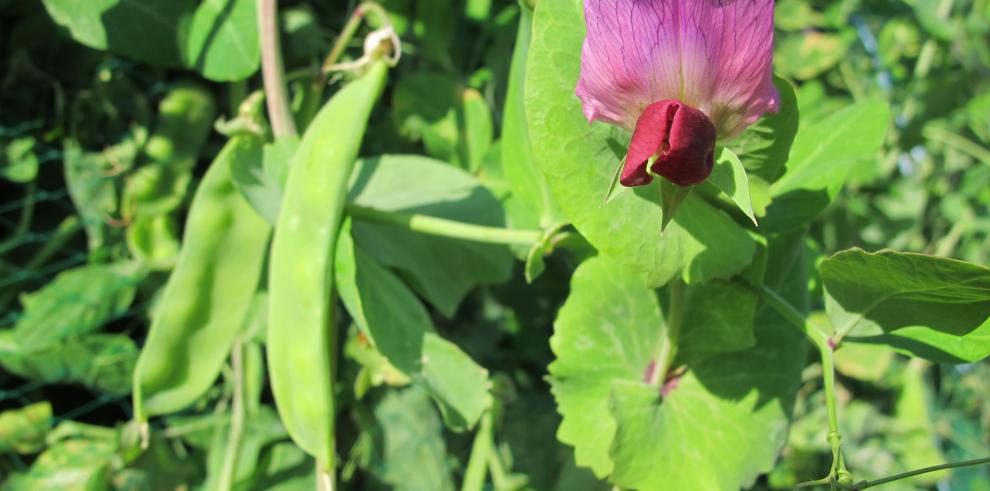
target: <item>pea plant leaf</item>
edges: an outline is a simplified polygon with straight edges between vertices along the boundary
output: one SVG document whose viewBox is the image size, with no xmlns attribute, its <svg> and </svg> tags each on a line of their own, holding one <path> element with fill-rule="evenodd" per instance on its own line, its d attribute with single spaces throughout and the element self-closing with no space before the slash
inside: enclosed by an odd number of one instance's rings
<svg viewBox="0 0 990 491">
<path fill-rule="evenodd" d="M 850 171 L 857 162 L 874 159 L 883 141 L 890 119 L 888 106 L 883 100 L 871 99 L 845 108 L 811 125 L 802 127 L 798 132 L 792 147 L 784 175 L 771 185 L 770 190 L 773 201 L 769 207 L 763 224 L 771 231 L 780 232 L 791 230 L 804 226 L 819 215 L 839 193 Z"/>
<path fill-rule="evenodd" d="M 708 181 L 715 187 L 731 199 L 736 205 L 755 225 L 757 221 L 754 213 L 752 200 L 750 194 L 749 180 L 744 167 L 738 156 L 731 150 L 724 147 L 715 162 L 713 170 Z"/>
<path fill-rule="evenodd" d="M 828 258 L 821 264 L 821 276 L 826 295 L 826 309 L 838 337 L 852 335 L 854 340 L 886 343 L 912 354 L 938 361 L 953 360 L 975 361 L 990 355 L 990 269 L 956 260 L 916 254 L 887 251 L 869 253 L 859 249 L 851 249 Z"/>
<path fill-rule="evenodd" d="M 730 277 L 738 273 L 752 261 L 755 250 L 754 240 L 727 215 L 693 193 L 680 207 L 667 228 L 661 233 L 662 215 L 659 185 L 645 186 L 615 194 L 607 204 L 601 204 L 616 165 L 623 158 L 630 135 L 623 130 L 600 123 L 588 124 L 574 91 L 580 70 L 580 57 L 584 31 L 581 2 L 573 0 L 542 0 L 537 5 L 525 84 L 525 106 L 535 159 L 563 213 L 595 248 L 643 274 L 650 286 L 660 286 L 677 275 L 692 283 Z"/>
<path fill-rule="evenodd" d="M 528 225 L 533 227 L 554 225 L 562 220 L 560 211 L 554 200 L 546 181 L 536 165 L 526 117 L 524 101 L 525 91 L 526 65 L 532 33 L 532 11 L 525 7 L 520 10 L 520 17 L 512 59 L 503 117 L 501 140 L 501 163 L 504 174 L 511 186 L 512 194 L 527 204 L 525 208 L 533 216 L 514 226 Z"/>
<path fill-rule="evenodd" d="M 246 79 L 255 73 L 260 65 L 260 43 L 257 30 L 257 16 L 256 0 L 202 0 L 192 14 L 182 48 L 183 65 L 195 69 L 208 79 L 216 81 L 236 81 Z"/>
<path fill-rule="evenodd" d="M 451 318 L 468 291 L 480 284 L 502 283 L 511 276 L 512 256 L 506 247 L 432 236 L 356 217 L 353 224 L 354 238 L 358 245 L 380 264 L 396 269 L 408 280 L 413 289 L 445 315 Z M 464 171 L 433 159 L 416 156 L 387 155 L 358 161 L 351 183 L 349 203 L 381 211 L 415 213 L 473 224 L 504 227 L 504 215 L 498 200 L 471 175 Z"/>
<path fill-rule="evenodd" d="M 45 447 L 45 437 L 52 427 L 52 406 L 48 401 L 43 401 L 20 408 L 0 412 L 0 453 L 16 452 L 22 454 L 29 454 L 38 452 Z"/>
<path fill-rule="evenodd" d="M 368 466 L 370 472 L 384 483 L 390 485 L 393 489 L 451 491 L 455 490 L 443 435 L 443 427 L 435 409 L 430 405 L 429 398 L 424 392 L 415 388 L 408 388 L 397 391 L 389 391 L 374 408 L 375 421 L 367 430 L 371 437 L 372 444 Z"/>
<path fill-rule="evenodd" d="M 213 81 L 229 81 L 242 80 L 252 75 L 260 66 L 260 50 L 255 15 L 255 0 L 99 0 L 86 1 L 66 0 L 44 0 L 45 7 L 55 22 L 65 27 L 76 41 L 94 49 L 107 50 L 153 65 L 194 69 Z"/>
<path fill-rule="evenodd" d="M 345 224 L 337 244 L 335 276 L 341 299 L 357 325 L 374 343 L 382 354 L 396 367 L 432 396 L 439 406 L 448 426 L 459 431 L 474 426 L 485 407 L 488 394 L 488 373 L 454 344 L 438 336 L 426 309 L 396 275 L 376 262 L 372 257 L 356 246 L 350 235 L 350 226 Z"/>
<path fill-rule="evenodd" d="M 422 140 L 428 153 L 437 158 L 472 172 L 480 168 L 485 155 L 492 144 L 494 131 L 491 111 L 478 91 L 464 86 L 456 79 L 447 74 L 413 74 L 401 78 L 393 94 L 394 116 L 401 133 L 415 141 Z"/>
<path fill-rule="evenodd" d="M 40 289 L 32 293 L 22 295 L 21 301 L 25 308 L 13 329 L 19 346 L 24 349 L 48 344 L 54 339 L 76 337 L 96 331 L 109 321 L 124 313 L 133 301 L 141 275 L 132 273 L 130 264 L 123 263 L 114 265 L 97 264 L 78 267 L 64 272 Z"/>
<path fill-rule="evenodd" d="M 757 177 L 771 183 L 778 178 L 781 170 L 787 162 L 799 125 L 799 111 L 796 94 L 793 85 L 786 80 L 775 76 L 774 82 L 781 97 L 780 107 L 776 114 L 766 114 L 757 123 L 750 127 L 737 138 L 727 143 L 727 147 L 737 154 L 751 177 Z"/>
<path fill-rule="evenodd" d="M 788 418 L 803 362 L 803 353 L 788 347 L 801 340 L 774 317 L 761 316 L 754 347 L 716 357 L 689 355 L 682 357 L 688 369 L 671 392 L 662 398 L 659 384 L 646 383 L 646 375 L 655 363 L 664 322 L 656 294 L 642 279 L 603 255 L 581 263 L 574 275 L 570 295 L 558 315 L 550 345 L 557 358 L 550 366 L 552 390 L 563 418 L 557 437 L 575 447 L 578 465 L 590 467 L 599 478 L 610 474 L 612 482 L 625 489 L 735 490 L 750 485 L 760 473 L 769 470 L 786 438 Z"/>
</svg>

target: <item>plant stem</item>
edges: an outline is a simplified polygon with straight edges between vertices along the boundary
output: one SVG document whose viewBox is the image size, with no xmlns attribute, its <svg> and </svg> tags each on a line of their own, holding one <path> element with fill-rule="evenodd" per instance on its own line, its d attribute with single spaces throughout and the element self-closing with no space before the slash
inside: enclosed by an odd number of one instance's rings
<svg viewBox="0 0 990 491">
<path fill-rule="evenodd" d="M 364 12 L 363 5 L 359 5 L 353 12 L 345 25 L 331 50 L 322 63 L 319 74 L 314 85 L 322 90 L 327 83 L 329 67 L 333 66 L 337 62 L 356 32 L 361 22 Z"/>
<path fill-rule="evenodd" d="M 316 468 L 317 475 L 316 480 L 316 491 L 331 491 L 335 490 L 333 473 L 325 470 L 317 463 Z"/>
<path fill-rule="evenodd" d="M 218 487 L 218 491 L 230 491 L 233 485 L 237 459 L 243 434 L 245 420 L 244 385 L 243 341 L 239 336 L 233 346 L 231 353 L 231 367 L 233 387 L 233 397 L 231 408 L 230 427 Z"/>
<path fill-rule="evenodd" d="M 829 431 L 827 435 L 827 439 L 831 448 L 833 458 L 830 475 L 835 476 L 847 473 L 841 447 L 841 434 L 839 429 L 837 413 L 837 402 L 835 396 L 835 375 L 833 355 L 833 350 L 829 343 L 816 343 L 820 353 L 823 370 L 823 382 L 827 411 Z"/>
<path fill-rule="evenodd" d="M 18 223 L 15 230 L 9 238 L 0 243 L 0 254 L 3 254 L 12 249 L 18 247 L 29 230 L 33 217 L 36 199 L 36 183 L 32 180 L 26 188 L 24 201 Z"/>
<path fill-rule="evenodd" d="M 461 491 L 482 491 L 484 487 L 489 458 L 492 448 L 492 416 L 490 408 L 482 416 L 476 433 L 468 463 L 466 469 Z"/>
<path fill-rule="evenodd" d="M 828 432 L 827 437 L 832 453 L 833 459 L 829 475 L 825 478 L 801 484 L 796 487 L 800 488 L 823 484 L 835 485 L 841 479 L 851 479 L 845 465 L 841 447 L 841 434 L 839 429 L 837 413 L 837 402 L 835 396 L 835 376 L 833 356 L 834 344 L 830 338 L 810 324 L 802 314 L 774 291 L 765 285 L 760 285 L 760 292 L 764 302 L 787 320 L 794 327 L 804 334 L 817 348 L 820 354 L 823 371 L 823 382 L 828 418 Z"/>
<path fill-rule="evenodd" d="M 800 332 L 806 336 L 817 346 L 827 342 L 825 335 L 813 327 L 806 321 L 805 316 L 784 299 L 766 285 L 759 285 L 760 293 L 764 302 L 787 320 L 790 325 L 797 328 Z"/>
<path fill-rule="evenodd" d="M 268 111 L 273 133 L 276 138 L 296 135 L 297 131 L 288 102 L 288 93 L 284 78 L 284 67 L 280 50 L 277 8 L 276 0 L 258 0 L 257 18 L 261 45 L 262 73 Z"/>
<path fill-rule="evenodd" d="M 27 263 L 23 269 L 27 271 L 32 271 L 36 270 L 46 263 L 51 257 L 59 252 L 83 227 L 76 216 L 69 216 L 62 221 L 57 227 L 53 235 L 45 244 Z M 16 296 L 16 290 L 11 289 L 0 295 L 0 308 L 2 308 Z M 28 278 L 23 278 L 4 284 L 3 288 L 6 289 L 19 284 Z"/>
<path fill-rule="evenodd" d="M 523 230 L 484 226 L 465 223 L 421 214 L 398 212 L 387 212 L 364 207 L 348 203 L 347 210 L 352 216 L 366 220 L 390 224 L 421 233 L 470 241 L 509 245 L 514 244 L 532 245 L 537 243 L 541 240 L 542 232 L 537 230 Z"/>
<path fill-rule="evenodd" d="M 942 464 L 923 468 L 894 475 L 872 481 L 862 481 L 852 486 L 848 489 L 857 491 L 884 484 L 908 478 L 927 473 L 943 470 L 957 468 L 990 464 L 990 457 L 975 459 L 959 462 Z"/>
<path fill-rule="evenodd" d="M 953 147 L 990 166 L 990 151 L 979 144 L 968 139 L 963 136 L 946 129 L 938 127 L 931 126 L 925 128 L 922 132 L 923 136 L 928 139 L 940 142 Z"/>
<path fill-rule="evenodd" d="M 683 318 L 684 310 L 683 306 L 685 285 L 680 278 L 676 278 L 670 282 L 670 298 L 669 313 L 666 324 L 661 331 L 660 350 L 655 368 L 647 383 L 663 385 L 669 372 L 677 353 L 677 349 Z"/>
</svg>

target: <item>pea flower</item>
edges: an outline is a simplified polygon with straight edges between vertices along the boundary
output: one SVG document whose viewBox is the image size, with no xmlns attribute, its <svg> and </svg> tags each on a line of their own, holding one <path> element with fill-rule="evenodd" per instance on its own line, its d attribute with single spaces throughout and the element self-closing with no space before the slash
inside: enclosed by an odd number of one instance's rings
<svg viewBox="0 0 990 491">
<path fill-rule="evenodd" d="M 727 140 L 737 136 L 767 112 L 777 112 L 780 101 L 772 76 L 773 26 L 774 0 L 584 0 L 587 32 L 582 51 L 581 75 L 576 90 L 589 123 L 596 120 L 626 128 L 633 134 L 619 182 L 628 187 L 650 184 L 655 173 L 683 187 L 703 182 L 712 171 L 716 139 Z"/>
</svg>

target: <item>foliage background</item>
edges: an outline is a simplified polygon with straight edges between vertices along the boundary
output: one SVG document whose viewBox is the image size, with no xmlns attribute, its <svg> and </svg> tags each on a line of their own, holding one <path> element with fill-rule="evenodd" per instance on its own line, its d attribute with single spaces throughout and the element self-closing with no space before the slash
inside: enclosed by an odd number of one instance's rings
<svg viewBox="0 0 990 491">
<path fill-rule="evenodd" d="M 135 256 L 162 266 L 136 284 L 113 284 L 126 274 L 59 277 L 68 294 L 34 323 L 51 342 L 30 377 L 10 366 L 18 363 L 9 336 L 0 335 L 0 472 L 6 489 L 26 489 L 14 476 L 72 478 L 80 489 L 174 489 L 181 484 L 208 489 L 222 440 L 208 418 L 222 416 L 232 389 L 224 377 L 196 407 L 178 417 L 155 421 L 158 439 L 150 452 L 125 465 L 113 457 L 126 448 L 123 423 L 130 419 L 130 372 L 147 331 L 148 315 L 174 256 L 184 211 L 159 228 L 135 231 L 118 206 L 134 168 L 150 157 L 138 142 L 155 131 L 163 97 L 190 82 L 209 93 L 205 119 L 234 117 L 238 99 L 259 85 L 253 1 L 150 2 L 160 22 L 150 22 L 132 0 L 101 0 L 103 30 L 65 29 L 87 12 L 70 9 L 79 2 L 0 0 L 0 175 L 0 329 L 22 324 L 29 296 L 73 268 Z M 818 120 L 849 103 L 879 96 L 889 101 L 895 117 L 880 159 L 859 164 L 837 201 L 815 222 L 809 248 L 824 255 L 853 246 L 934 253 L 990 266 L 990 0 L 836 1 L 782 0 L 777 3 L 776 71 L 796 83 L 802 122 Z M 525 229 L 541 225 L 513 196 L 500 161 L 507 83 L 521 8 L 507 0 L 391 0 L 383 2 L 402 38 L 405 54 L 369 127 L 362 154 L 424 154 L 466 170 L 502 201 L 511 225 Z M 573 463 L 573 451 L 554 437 L 560 420 L 545 381 L 553 319 L 566 297 L 570 275 L 584 255 L 578 248 L 548 257 L 545 273 L 529 286 L 521 261 L 474 273 L 466 298 L 429 311 L 439 331 L 489 371 L 500 410 L 495 415 L 496 458 L 505 473 L 492 479 L 496 489 L 580 490 L 609 489 Z M 838 363 L 849 465 L 864 475 L 879 476 L 943 461 L 990 455 L 990 366 L 985 362 L 956 366 L 911 361 L 885 350 L 844 349 Z M 451 432 L 427 397 L 360 355 L 360 337 L 351 330 L 341 386 L 357 385 L 361 368 L 373 370 L 381 384 L 348 406 L 338 443 L 344 489 L 452 489 L 462 478 L 471 448 L 471 434 Z M 775 470 L 757 482 L 756 489 L 782 489 L 828 470 L 828 451 L 818 363 L 807 363 L 788 445 Z M 294 89 L 301 93 L 355 5 L 351 2 L 286 1 L 281 4 L 283 51 Z M 238 489 L 312 489 L 312 464 L 289 441 L 272 413 L 262 413 L 252 425 L 252 457 Z M 990 489 L 988 469 L 972 468 L 901 483 L 888 489 Z M 167 159 L 185 159 L 197 181 L 225 139 L 213 130 L 205 140 L 188 142 Z M 81 285 L 123 293 L 93 314 L 92 299 L 75 296 Z M 164 193 L 184 210 L 192 193 Z M 231 29 L 209 29 L 220 14 Z M 88 321 L 87 336 L 76 335 Z"/>
</svg>

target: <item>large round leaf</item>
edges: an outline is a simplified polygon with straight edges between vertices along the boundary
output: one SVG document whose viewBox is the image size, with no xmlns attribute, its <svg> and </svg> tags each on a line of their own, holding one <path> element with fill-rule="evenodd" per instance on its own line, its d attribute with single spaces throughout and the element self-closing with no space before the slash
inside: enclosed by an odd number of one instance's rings
<svg viewBox="0 0 990 491">
<path fill-rule="evenodd" d="M 764 311 L 757 317 L 754 347 L 713 357 L 697 351 L 682 357 L 688 369 L 675 388 L 662 398 L 660 385 L 644 382 L 656 361 L 664 322 L 655 291 L 604 255 L 585 261 L 574 274 L 569 298 L 558 315 L 551 346 L 557 358 L 550 366 L 552 390 L 563 418 L 557 437 L 576 448 L 577 464 L 589 467 L 600 477 L 611 475 L 610 480 L 624 489 L 655 490 L 735 490 L 748 486 L 762 473 L 771 469 L 777 454 L 786 439 L 788 421 L 803 362 L 803 350 L 794 348 L 804 342 L 800 334 L 782 323 L 772 312 Z M 730 302 L 711 309 L 737 309 Z M 692 333 L 691 326 L 684 325 L 684 336 Z"/>
</svg>

